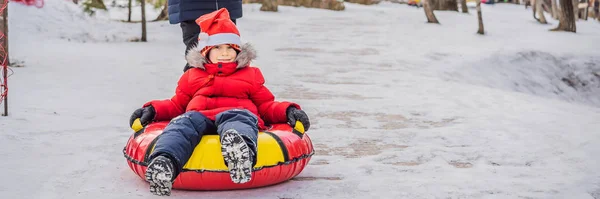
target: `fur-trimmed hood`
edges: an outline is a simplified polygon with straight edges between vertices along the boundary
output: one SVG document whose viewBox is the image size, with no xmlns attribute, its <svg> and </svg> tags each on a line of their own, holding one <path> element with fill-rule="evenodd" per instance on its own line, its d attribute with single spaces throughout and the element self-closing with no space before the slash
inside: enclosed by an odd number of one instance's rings
<svg viewBox="0 0 600 199">
<path fill-rule="evenodd" d="M 250 64 L 250 62 L 256 58 L 256 51 L 252 45 L 248 43 L 246 43 L 241 46 L 241 51 L 237 55 L 236 60 L 238 69 L 246 67 Z M 186 59 L 189 65 L 196 68 L 205 69 L 204 64 L 208 63 L 207 58 L 202 56 L 200 48 L 196 46 L 187 51 Z"/>
</svg>

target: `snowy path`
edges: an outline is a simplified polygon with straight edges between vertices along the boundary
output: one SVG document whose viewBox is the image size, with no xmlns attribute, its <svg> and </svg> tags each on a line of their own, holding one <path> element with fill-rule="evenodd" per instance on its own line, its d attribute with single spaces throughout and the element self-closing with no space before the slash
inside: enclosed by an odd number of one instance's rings
<svg viewBox="0 0 600 199">
<path fill-rule="evenodd" d="M 496 53 L 515 54 L 521 52 L 539 51 L 558 56 L 581 54 L 586 59 L 600 50 L 591 46 L 570 46 L 574 43 L 591 40 L 600 42 L 600 24 L 578 27 L 579 35 L 546 32 L 550 27 L 524 20 L 531 13 L 511 6 L 483 7 L 489 35 L 485 37 L 476 36 L 475 16 L 444 12 L 436 13 L 444 25 L 425 25 L 422 10 L 402 5 L 388 4 L 370 7 L 348 4 L 345 12 L 286 7 L 280 7 L 280 13 L 258 12 L 259 5 L 245 5 L 244 18 L 238 21 L 243 39 L 254 44 L 260 56 L 255 63 L 264 73 L 269 87 L 279 99 L 298 102 L 306 109 L 313 123 L 309 132 L 317 151 L 310 164 L 296 179 L 279 185 L 259 189 L 224 192 L 203 192 L 175 191 L 172 196 L 179 198 L 505 198 L 600 198 L 599 145 L 600 107 L 562 100 L 558 97 L 543 97 L 511 91 L 509 87 L 498 89 L 456 80 L 487 75 L 477 71 L 495 73 L 493 62 L 483 70 L 474 69 L 457 72 Z M 179 27 L 155 23 L 150 25 L 150 43 L 85 43 L 57 40 L 54 34 L 34 41 L 25 34 L 15 36 L 10 48 L 17 59 L 26 60 L 27 67 L 15 68 L 10 80 L 10 117 L 0 119 L 0 158 L 0 166 L 6 173 L 0 178 L 0 195 L 9 198 L 152 198 L 145 183 L 129 170 L 121 150 L 132 131 L 126 127 L 130 113 L 149 99 L 170 98 L 184 63 Z M 135 33 L 137 26 L 127 24 L 117 31 L 124 34 Z M 437 32 L 457 40 L 451 41 L 432 34 Z M 514 34 L 515 30 L 524 30 L 529 34 Z"/>
</svg>

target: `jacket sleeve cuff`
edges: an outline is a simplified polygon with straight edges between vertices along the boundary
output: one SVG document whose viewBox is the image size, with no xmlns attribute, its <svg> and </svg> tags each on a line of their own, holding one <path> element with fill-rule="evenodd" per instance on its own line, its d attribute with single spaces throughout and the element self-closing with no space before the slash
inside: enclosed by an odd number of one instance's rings
<svg viewBox="0 0 600 199">
<path fill-rule="evenodd" d="M 171 117 L 172 114 L 170 112 L 168 108 L 171 104 L 172 102 L 169 100 L 154 100 L 144 104 L 143 107 L 152 106 L 154 107 L 155 111 L 155 115 L 154 120 L 157 121 L 162 121 L 169 120 L 174 117 Z"/>
</svg>

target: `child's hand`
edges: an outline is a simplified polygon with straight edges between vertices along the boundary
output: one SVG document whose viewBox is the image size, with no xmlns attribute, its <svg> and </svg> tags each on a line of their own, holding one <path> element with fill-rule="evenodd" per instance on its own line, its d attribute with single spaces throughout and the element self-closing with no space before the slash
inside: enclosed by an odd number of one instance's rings
<svg viewBox="0 0 600 199">
<path fill-rule="evenodd" d="M 303 124 L 305 132 L 306 130 L 307 132 L 310 126 L 310 122 L 308 117 L 306 113 L 302 110 L 300 110 L 294 107 L 289 107 L 286 112 L 286 113 L 288 120 L 288 124 L 293 127 L 295 127 L 296 121 L 300 121 Z"/>
<path fill-rule="evenodd" d="M 145 126 L 153 120 L 155 115 L 155 109 L 151 106 L 146 106 L 148 107 L 140 108 L 134 111 L 130 118 L 130 127 L 133 125 L 134 121 L 138 118 L 140 118 L 140 123 L 141 121 L 142 126 Z"/>
</svg>

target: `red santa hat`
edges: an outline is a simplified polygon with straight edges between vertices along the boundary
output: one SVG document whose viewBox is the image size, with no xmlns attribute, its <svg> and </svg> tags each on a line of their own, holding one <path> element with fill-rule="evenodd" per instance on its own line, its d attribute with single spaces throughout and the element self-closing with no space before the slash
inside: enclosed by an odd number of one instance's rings
<svg viewBox="0 0 600 199">
<path fill-rule="evenodd" d="M 206 56 L 207 53 L 212 47 L 223 44 L 228 44 L 232 46 L 235 50 L 240 51 L 241 41 L 240 34 L 235 24 L 231 21 L 229 13 L 227 9 L 222 8 L 218 10 L 208 14 L 202 16 L 198 18 L 195 22 L 199 25 L 201 32 L 198 37 L 198 41 L 197 48 L 202 49 L 201 52 L 202 56 Z"/>
</svg>

